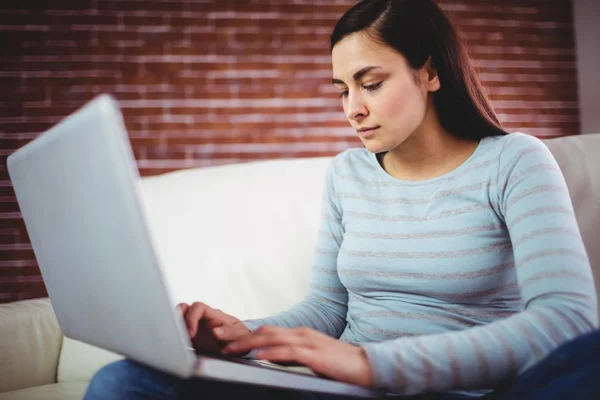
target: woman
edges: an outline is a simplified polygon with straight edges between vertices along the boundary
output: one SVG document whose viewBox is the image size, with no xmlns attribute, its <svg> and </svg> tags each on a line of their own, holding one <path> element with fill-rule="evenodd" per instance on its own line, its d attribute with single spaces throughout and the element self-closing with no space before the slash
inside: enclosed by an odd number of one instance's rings
<svg viewBox="0 0 600 400">
<path fill-rule="evenodd" d="M 180 305 L 195 346 L 205 351 L 219 351 L 227 355 L 242 355 L 254 350 L 254 357 L 280 362 L 299 362 L 328 377 L 364 386 L 372 386 L 403 395 L 430 393 L 427 398 L 479 397 L 514 378 L 563 343 L 597 327 L 596 297 L 589 264 L 563 177 L 553 157 L 541 141 L 521 133 L 507 134 L 501 127 L 478 82 L 467 55 L 447 17 L 432 0 L 365 0 L 352 7 L 338 22 L 331 37 L 333 84 L 338 88 L 348 120 L 366 148 L 348 150 L 336 156 L 327 173 L 321 225 L 308 297 L 291 309 L 268 319 L 243 322 L 201 303 Z M 293 394 L 253 388 L 226 388 L 214 382 L 182 381 L 124 360 L 103 368 L 92 380 L 86 398 L 135 398 L 135 393 L 153 393 L 155 398 L 206 397 L 260 396 L 289 397 Z M 293 393 L 302 399 L 310 394 Z"/>
</svg>

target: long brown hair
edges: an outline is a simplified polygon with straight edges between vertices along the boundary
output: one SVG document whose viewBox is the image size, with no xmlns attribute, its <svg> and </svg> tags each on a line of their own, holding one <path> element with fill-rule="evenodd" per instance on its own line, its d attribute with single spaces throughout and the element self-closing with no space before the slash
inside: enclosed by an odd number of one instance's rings
<svg viewBox="0 0 600 400">
<path fill-rule="evenodd" d="M 487 136 L 503 135 L 508 134 L 502 127 L 488 98 L 483 90 L 466 50 L 450 20 L 434 0 L 363 0 L 352 7 L 339 19 L 331 36 L 331 49 L 346 36 L 356 32 L 363 32 L 378 42 L 394 49 L 404 56 L 413 70 L 417 70 L 424 66 L 430 56 L 440 79 L 440 89 L 434 93 L 434 103 L 442 126 L 455 136 L 467 139 L 480 139 Z"/>
</svg>

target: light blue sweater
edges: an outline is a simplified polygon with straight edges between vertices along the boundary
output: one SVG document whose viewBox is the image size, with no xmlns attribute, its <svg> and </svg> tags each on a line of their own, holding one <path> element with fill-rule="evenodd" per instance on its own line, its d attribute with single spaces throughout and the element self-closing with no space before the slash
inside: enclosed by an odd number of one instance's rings
<svg viewBox="0 0 600 400">
<path fill-rule="evenodd" d="M 321 222 L 308 294 L 305 299 L 289 310 L 269 318 L 244 322 L 252 330 L 264 324 L 291 327 L 306 326 L 364 348 L 374 372 L 376 387 L 402 394 L 413 394 L 428 391 L 455 391 L 491 388 L 529 367 L 561 343 L 598 326 L 596 296 L 588 258 L 578 228 L 565 181 L 553 156 L 539 139 L 518 132 L 509 135 L 483 138 L 470 158 L 452 172 L 425 181 L 402 181 L 387 174 L 374 154 L 363 148 L 344 151 L 334 158 L 327 172 Z"/>
</svg>

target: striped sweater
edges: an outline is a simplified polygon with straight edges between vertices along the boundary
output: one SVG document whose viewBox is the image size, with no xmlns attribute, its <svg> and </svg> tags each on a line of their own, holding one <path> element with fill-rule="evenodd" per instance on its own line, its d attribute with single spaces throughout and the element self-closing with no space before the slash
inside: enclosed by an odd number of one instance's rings
<svg viewBox="0 0 600 400">
<path fill-rule="evenodd" d="M 390 176 L 380 165 L 375 154 L 363 148 L 344 151 L 334 158 L 326 174 L 321 223 L 308 292 L 305 299 L 290 309 L 272 317 L 244 322 L 251 331 L 262 325 L 294 327 L 306 326 L 364 348 L 372 367 L 376 386 L 391 392 L 409 395 L 423 392 L 464 391 L 476 396 L 523 371 L 562 343 L 597 326 L 596 296 L 589 263 L 576 221 L 565 181 L 553 156 L 539 139 L 519 132 L 508 135 L 484 138 L 470 157 L 455 170 L 436 178 L 420 181 L 403 181 Z"/>
</svg>

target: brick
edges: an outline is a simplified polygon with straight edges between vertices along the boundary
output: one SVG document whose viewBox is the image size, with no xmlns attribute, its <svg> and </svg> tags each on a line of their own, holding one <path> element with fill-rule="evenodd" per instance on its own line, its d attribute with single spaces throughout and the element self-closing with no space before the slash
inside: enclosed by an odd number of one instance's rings
<svg viewBox="0 0 600 400">
<path fill-rule="evenodd" d="M 189 31 L 196 30 L 202 30 L 208 28 L 214 28 L 214 19 L 207 17 L 206 11 L 199 13 L 195 13 L 193 14 L 185 11 L 179 14 L 175 13 L 169 13 L 166 17 L 170 26 L 175 27 L 182 28 Z"/>
<path fill-rule="evenodd" d="M 8 10 L 2 10 L 0 7 L 0 25 L 20 26 L 29 25 L 41 26 L 48 25 L 48 15 L 42 10 L 20 10 L 16 9 Z"/>
<path fill-rule="evenodd" d="M 4 3 L 0 3 L 0 10 L 8 9 L 13 10 L 36 10 L 38 9 L 43 10 L 48 8 L 48 4 L 42 1 L 42 2 L 35 0 L 25 0 L 18 2 Z M 64 0 L 52 5 L 52 9 L 69 10 L 80 10 L 89 9 L 91 6 L 92 0 Z"/>
<path fill-rule="evenodd" d="M 42 280 L 41 275 L 37 281 L 31 281 L 31 279 L 36 277 L 23 277 L 24 281 L 16 281 L 16 277 L 6 278 L 0 277 L 0 293 L 22 292 L 39 293 L 43 293 L 45 290 L 45 285 Z"/>
<path fill-rule="evenodd" d="M 118 25 L 118 19 L 117 15 L 93 15 L 85 14 L 81 12 L 76 12 L 78 13 L 68 15 L 54 14 L 38 16 L 35 17 L 35 21 L 28 21 L 26 16 L 24 23 L 27 24 L 38 23 L 52 27 L 67 27 L 75 25 L 81 26 L 84 25 L 94 26 L 101 25 L 105 26 L 108 25 Z"/>
<path fill-rule="evenodd" d="M 537 102 L 546 101 L 550 99 L 557 99 L 565 101 L 578 101 L 577 93 L 574 90 L 569 93 L 561 93 L 530 95 L 513 94 L 499 95 L 489 95 L 489 97 L 492 101 L 494 103 L 498 101 L 526 101 Z"/>
<path fill-rule="evenodd" d="M 27 230 L 25 229 L 20 228 L 19 230 L 18 228 L 19 233 L 18 235 L 19 239 L 19 243 L 23 243 L 27 244 L 31 243 L 31 241 Z"/>
<path fill-rule="evenodd" d="M 17 266 L 20 262 L 15 262 L 14 266 L 4 266 L 0 265 L 0 280 L 3 277 L 20 277 L 18 276 L 28 277 L 41 276 L 41 273 L 36 261 L 34 260 L 30 260 L 33 265 L 27 266 Z"/>
<path fill-rule="evenodd" d="M 169 12 L 184 11 L 184 1 L 146 1 L 142 2 L 127 0 L 102 0 L 98 2 L 98 9 L 101 11 L 123 11 L 127 12 L 132 11 Z"/>
<path fill-rule="evenodd" d="M 18 239 L 18 231 L 13 229 L 0 229 L 0 245 L 6 245 L 13 244 L 17 243 Z"/>
<path fill-rule="evenodd" d="M 514 130 L 520 130 L 516 128 L 529 128 L 552 129 L 560 129 L 566 131 L 570 135 L 577 134 L 573 132 L 578 132 L 577 125 L 579 123 L 567 122 L 543 121 L 523 121 L 515 122 L 505 121 L 501 118 L 502 124 L 515 128 Z"/>
<path fill-rule="evenodd" d="M 0 196 L 15 196 L 14 188 L 10 184 L 10 182 L 1 182 L 4 186 L 0 186 Z M 5 228 L 3 224 L 2 223 L 3 219 L 0 219 L 0 226 L 2 226 L 2 228 Z"/>
<path fill-rule="evenodd" d="M 0 133 L 40 133 L 48 129 L 55 123 L 59 121 L 59 118 L 54 118 L 51 122 L 4 122 L 0 117 Z"/>
<path fill-rule="evenodd" d="M 0 249 L 0 262 L 5 261 L 10 261 L 30 259 L 36 259 L 32 249 L 26 249 L 4 250 Z"/>
<path fill-rule="evenodd" d="M 138 85 L 142 86 L 151 85 L 159 85 L 164 83 L 168 83 L 168 77 L 146 72 L 142 74 L 130 75 L 124 75 L 121 80 L 121 83 L 127 85 Z"/>
<path fill-rule="evenodd" d="M 186 7 L 186 2 L 182 1 L 146 1 L 142 3 L 138 3 L 140 8 L 146 11 L 169 12 L 181 12 L 185 11 Z"/>
<path fill-rule="evenodd" d="M 220 2 L 214 2 L 207 4 L 195 4 L 192 2 L 189 8 L 191 11 L 206 12 L 208 11 L 213 12 L 226 12 L 233 11 L 237 13 L 250 12 L 262 13 L 267 12 L 276 12 L 281 10 L 285 6 L 272 2 L 260 4 L 249 4 L 248 2 L 238 1 L 224 1 Z"/>
<path fill-rule="evenodd" d="M 184 38 L 189 38 L 192 45 L 206 43 L 226 43 L 230 40 L 230 35 L 226 32 L 213 31 L 208 33 L 202 32 L 191 32 L 188 34 L 184 35 Z"/>
<path fill-rule="evenodd" d="M 23 87 L 23 82 L 22 78 L 13 76 L 2 76 L 0 73 L 0 87 L 4 96 L 7 91 L 10 93 L 14 93 L 25 90 Z"/>
<path fill-rule="evenodd" d="M 538 117 L 547 115 L 560 116 L 573 116 L 573 110 L 568 108 L 543 108 L 539 107 L 533 108 L 509 108 L 495 107 L 496 113 L 509 114 L 513 116 L 524 115 L 538 116 Z M 535 107 L 535 102 L 531 105 Z"/>
<path fill-rule="evenodd" d="M 149 160 L 164 159 L 186 159 L 186 154 L 185 150 L 174 150 L 165 146 L 166 147 L 150 147 L 145 149 L 146 157 L 145 159 Z"/>
<path fill-rule="evenodd" d="M 487 19 L 497 21 L 505 20 L 511 22 L 518 21 L 526 24 L 528 23 L 554 21 L 559 22 L 570 23 L 572 20 L 570 13 L 560 12 L 544 7 L 534 8 L 531 13 L 513 13 L 507 6 L 504 10 L 500 8 L 494 11 L 479 11 L 475 10 L 471 11 L 456 11 L 448 12 L 453 21 L 467 21 L 475 19 Z"/>
<path fill-rule="evenodd" d="M 104 30 L 97 32 L 97 37 L 99 42 L 104 43 L 115 43 L 124 40 L 131 41 L 136 40 L 140 40 L 142 33 L 134 30 L 129 29 L 125 31 L 119 31 L 115 30 Z"/>
<path fill-rule="evenodd" d="M 99 92 L 112 92 L 112 89 L 102 90 L 101 89 L 95 90 L 93 86 L 87 86 L 71 85 L 73 86 L 47 87 L 48 99 L 50 105 L 59 104 L 62 102 L 65 104 L 69 104 L 69 109 L 74 110 L 93 98 Z"/>
<path fill-rule="evenodd" d="M 499 53 L 480 53 L 470 52 L 470 57 L 475 60 L 497 60 L 499 61 L 509 59 L 512 61 L 537 61 L 547 63 L 552 65 L 552 62 L 575 62 L 575 55 L 551 54 L 536 54 L 535 51 L 528 49 L 526 54 L 518 54 L 513 52 Z"/>
<path fill-rule="evenodd" d="M 148 26 L 167 26 L 167 22 L 168 14 L 160 16 L 144 16 L 136 15 L 124 14 L 123 19 L 123 23 L 125 27 L 129 27 Z"/>
<path fill-rule="evenodd" d="M 32 140 L 30 139 L 24 139 L 8 138 L 0 137 L 0 149 L 5 150 L 15 150 L 20 148 L 24 146 Z M 6 156 L 0 156 L 0 167 L 6 166 Z"/>
<path fill-rule="evenodd" d="M 16 201 L 16 199 L 12 200 L 4 200 L 0 199 L 0 213 L 9 212 L 13 213 L 14 212 L 20 212 L 20 210 L 19 206 Z"/>
<path fill-rule="evenodd" d="M 29 299 L 44 298 L 49 297 L 44 287 L 44 290 L 30 292 L 28 291 L 24 292 L 4 293 L 0 293 L 0 303 L 5 303 L 9 302 Z"/>
<path fill-rule="evenodd" d="M 96 85 L 118 84 L 118 77 L 116 73 L 113 76 L 112 72 L 110 75 L 102 76 L 93 76 L 91 73 L 89 76 L 81 75 L 68 76 L 60 75 L 55 75 L 42 77 L 34 76 L 29 76 L 25 77 L 24 85 L 30 87 L 59 86 L 82 85 L 87 85 L 91 86 Z"/>
</svg>

